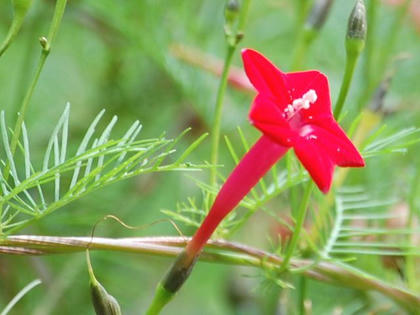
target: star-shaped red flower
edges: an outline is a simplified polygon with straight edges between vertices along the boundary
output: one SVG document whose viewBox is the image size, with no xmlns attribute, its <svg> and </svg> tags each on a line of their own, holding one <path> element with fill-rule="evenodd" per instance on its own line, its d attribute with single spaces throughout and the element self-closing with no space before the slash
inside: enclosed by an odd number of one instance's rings
<svg viewBox="0 0 420 315">
<path fill-rule="evenodd" d="M 258 93 L 253 103 L 249 116 L 252 124 L 272 140 L 283 146 L 293 147 L 297 156 L 309 173 L 321 191 L 328 192 L 331 186 L 333 173 L 335 165 L 346 167 L 361 167 L 365 165 L 364 161 L 360 154 L 335 120 L 332 113 L 328 79 L 324 74 L 318 71 L 309 71 L 290 73 L 283 73 L 261 54 L 251 49 L 244 49 L 242 55 L 246 74 Z"/>
</svg>

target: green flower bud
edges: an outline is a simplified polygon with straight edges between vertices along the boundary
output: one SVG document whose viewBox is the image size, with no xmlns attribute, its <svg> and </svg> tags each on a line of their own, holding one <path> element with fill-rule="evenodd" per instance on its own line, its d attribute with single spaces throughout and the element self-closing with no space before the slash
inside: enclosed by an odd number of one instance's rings
<svg viewBox="0 0 420 315">
<path fill-rule="evenodd" d="M 105 288 L 97 281 L 90 281 L 91 294 L 94 307 L 97 315 L 121 315 L 121 309 L 119 304 L 115 298 L 107 292 Z"/>
<path fill-rule="evenodd" d="M 109 294 L 106 290 L 96 278 L 93 272 L 88 251 L 86 251 L 88 269 L 90 281 L 90 288 L 92 300 L 96 314 L 99 315 L 120 315 L 122 314 L 120 306 L 117 300 L 113 296 Z"/>
<path fill-rule="evenodd" d="M 350 15 L 348 22 L 348 26 L 346 40 L 346 47 L 348 52 L 351 53 L 360 54 L 364 47 L 367 30 L 366 11 L 365 5 L 363 0 L 357 0 L 355 5 Z"/>
<path fill-rule="evenodd" d="M 308 29 L 310 29 L 318 31 L 322 28 L 327 18 L 330 11 L 330 9 L 333 3 L 333 0 L 317 0 L 312 7 L 310 14 L 308 16 L 305 27 Z"/>
<path fill-rule="evenodd" d="M 363 0 L 357 0 L 357 1 L 352 11 L 348 21 L 347 38 L 352 39 L 350 38 L 365 40 L 367 31 L 366 10 L 365 5 Z"/>
</svg>

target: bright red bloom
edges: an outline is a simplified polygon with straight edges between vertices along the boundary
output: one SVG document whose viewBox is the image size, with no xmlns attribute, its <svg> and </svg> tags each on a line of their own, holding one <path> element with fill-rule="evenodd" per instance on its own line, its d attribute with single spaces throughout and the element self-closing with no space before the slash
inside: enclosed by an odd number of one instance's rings
<svg viewBox="0 0 420 315">
<path fill-rule="evenodd" d="M 327 77 L 319 71 L 309 71 L 290 73 L 283 73 L 261 54 L 253 50 L 246 49 L 241 52 L 247 75 L 253 85 L 259 92 L 253 103 L 250 114 L 251 123 L 273 141 L 287 147 L 293 147 L 297 156 L 322 192 L 327 193 L 330 189 L 335 165 L 346 167 L 361 167 L 365 165 L 363 159 L 350 140 L 334 119 L 331 109 L 331 104 L 329 88 Z"/>
<path fill-rule="evenodd" d="M 328 81 L 326 76 L 318 71 L 310 71 L 291 73 L 283 73 L 262 55 L 254 50 L 244 49 L 242 55 L 246 74 L 258 93 L 254 100 L 250 113 L 250 122 L 264 134 L 246 154 L 230 175 L 219 192 L 207 216 L 186 249 L 190 253 L 196 253 L 200 251 L 222 219 L 231 212 L 252 188 L 265 174 L 292 146 L 297 156 L 321 191 L 327 193 L 330 189 L 335 165 L 350 167 L 364 167 L 364 161 L 360 154 L 335 120 L 332 113 Z"/>
<path fill-rule="evenodd" d="M 364 161 L 357 150 L 333 118 L 327 76 L 317 71 L 311 71 L 291 73 L 283 73 L 258 52 L 247 49 L 242 52 L 245 70 L 249 79 L 258 92 L 251 109 L 250 116 L 251 123 L 263 133 L 261 137 L 245 155 L 229 176 L 218 193 L 208 214 L 191 240 L 172 266 L 160 286 L 160 294 L 166 304 L 188 277 L 196 260 L 205 244 L 219 224 L 239 203 L 275 163 L 292 147 L 300 160 L 320 189 L 325 193 L 330 189 L 335 165 L 358 167 L 364 166 Z"/>
</svg>

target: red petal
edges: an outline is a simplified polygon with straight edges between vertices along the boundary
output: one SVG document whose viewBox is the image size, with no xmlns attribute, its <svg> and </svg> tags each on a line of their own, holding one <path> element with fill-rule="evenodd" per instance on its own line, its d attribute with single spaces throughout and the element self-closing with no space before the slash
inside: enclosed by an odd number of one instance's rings
<svg viewBox="0 0 420 315">
<path fill-rule="evenodd" d="M 286 74 L 286 83 L 290 88 L 293 99 L 300 98 L 312 88 L 317 94 L 317 101 L 311 105 L 309 109 L 301 111 L 301 116 L 304 121 L 308 122 L 321 116 L 332 116 L 331 103 L 328 79 L 326 75 L 316 70 L 312 70 L 310 71 L 298 72 Z"/>
<path fill-rule="evenodd" d="M 296 137 L 295 133 L 290 130 L 290 128 L 283 127 L 276 124 L 253 122 L 253 125 L 273 141 L 278 143 L 283 146 L 288 147 L 292 146 L 295 137 Z"/>
<path fill-rule="evenodd" d="M 304 136 L 312 138 L 316 137 L 316 141 L 329 155 L 336 165 L 344 167 L 362 167 L 366 164 L 357 149 L 338 124 L 331 118 L 323 121 L 321 126 L 313 125 L 308 125 L 303 128 L 309 130 Z"/>
<path fill-rule="evenodd" d="M 248 49 L 242 50 L 242 55 L 245 71 L 249 79 L 258 92 L 266 96 L 274 99 L 284 106 L 291 103 L 291 95 L 285 83 L 285 74 L 282 72 L 261 54 L 254 50 Z"/>
<path fill-rule="evenodd" d="M 323 193 L 327 193 L 330 189 L 332 181 L 334 169 L 334 165 L 333 162 L 325 151 L 312 140 L 300 137 L 295 141 L 294 147 L 295 153 L 314 181 L 318 187 Z"/>
<path fill-rule="evenodd" d="M 284 118 L 283 113 L 277 104 L 272 100 L 266 97 L 262 94 L 259 94 L 254 100 L 249 115 L 251 122 L 275 124 L 289 129 L 289 125 L 286 119 Z"/>
</svg>

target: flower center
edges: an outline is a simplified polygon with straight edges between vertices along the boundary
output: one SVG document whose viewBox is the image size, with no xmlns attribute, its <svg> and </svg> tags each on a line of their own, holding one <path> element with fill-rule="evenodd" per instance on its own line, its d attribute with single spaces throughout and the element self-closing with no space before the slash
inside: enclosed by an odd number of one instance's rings
<svg viewBox="0 0 420 315">
<path fill-rule="evenodd" d="M 297 113 L 302 109 L 309 109 L 311 104 L 315 103 L 317 99 L 317 95 L 315 91 L 316 90 L 311 89 L 307 92 L 300 98 L 293 100 L 292 104 L 287 105 L 285 109 L 283 114 L 286 119 L 290 119 Z"/>
</svg>

